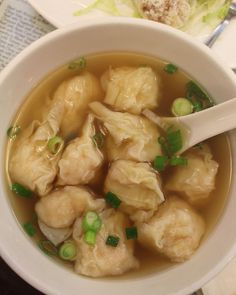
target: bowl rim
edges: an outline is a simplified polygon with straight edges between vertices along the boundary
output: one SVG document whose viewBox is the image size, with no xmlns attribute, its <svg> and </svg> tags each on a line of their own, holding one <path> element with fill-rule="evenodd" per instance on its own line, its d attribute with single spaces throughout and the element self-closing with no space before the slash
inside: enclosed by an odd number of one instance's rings
<svg viewBox="0 0 236 295">
<path fill-rule="evenodd" d="M 145 20 L 124 18 L 117 17 L 117 18 L 108 17 L 103 19 L 99 18 L 94 18 L 92 23 L 91 20 L 84 20 L 77 24 L 73 24 L 63 28 L 53 31 L 35 42 L 25 49 L 6 66 L 0 74 L 0 83 L 13 71 L 16 66 L 30 54 L 54 40 L 70 33 L 84 28 L 98 26 L 121 25 L 125 26 L 130 25 L 144 27 L 147 29 L 151 28 L 169 33 L 171 35 L 177 35 L 183 42 L 191 44 L 201 50 L 203 54 L 207 55 L 209 59 L 213 60 L 217 66 L 221 69 L 232 83 L 236 83 L 236 80 L 233 72 L 208 48 L 195 39 L 180 31 L 172 28 L 168 26 L 151 22 L 146 22 Z M 41 281 L 36 278 L 22 266 L 17 264 L 12 255 L 13 254 L 1 240 L 0 243 L 0 253 L 2 257 L 10 266 L 16 272 L 26 281 L 39 290 L 48 294 L 61 294 L 56 291 L 51 286 L 47 286 Z M 197 289 L 203 285 L 221 270 L 233 257 L 236 253 L 236 242 L 227 253 L 223 256 L 222 260 L 215 263 L 215 267 L 203 277 L 195 282 L 174 294 L 187 294 Z M 85 281 L 91 283 L 91 279 L 85 279 Z M 49 260 L 41 255 L 41 259 Z M 18 227 L 17 220 L 14 221 Z M 126 281 L 122 283 L 126 286 Z M 9 213 L 11 209 L 8 207 Z M 2 218 L 0 214 L 0 221 Z M 13 218 L 13 213 L 11 211 L 12 216 Z"/>
</svg>

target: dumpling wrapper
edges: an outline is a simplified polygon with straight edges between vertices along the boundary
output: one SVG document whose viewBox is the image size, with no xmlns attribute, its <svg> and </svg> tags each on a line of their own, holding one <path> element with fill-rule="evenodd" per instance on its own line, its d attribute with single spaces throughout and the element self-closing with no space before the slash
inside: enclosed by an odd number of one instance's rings
<svg viewBox="0 0 236 295">
<path fill-rule="evenodd" d="M 54 191 L 48 195 L 42 198 L 36 203 L 35 210 L 39 219 L 48 226 L 54 228 L 64 228 L 69 227 L 72 225 L 76 218 L 80 216 L 85 212 L 89 210 L 93 210 L 98 211 L 104 209 L 105 205 L 104 199 L 95 199 L 91 192 L 90 192 L 85 188 L 81 187 L 67 186 L 66 187 L 60 188 Z"/>
<path fill-rule="evenodd" d="M 187 152 L 186 152 L 185 156 L 188 160 L 188 164 L 185 166 L 178 166 L 174 168 L 172 173 L 167 182 L 165 188 L 170 191 L 177 192 L 188 201 L 193 204 L 200 204 L 205 201 L 209 198 L 210 194 L 215 188 L 215 180 L 219 165 L 214 159 L 209 147 L 205 144 L 201 144 L 201 148 L 193 148 Z"/>
<path fill-rule="evenodd" d="M 121 159 L 132 160 L 143 162 L 148 161 L 153 161 L 156 156 L 162 154 L 160 145 L 158 144 L 157 140 L 160 135 L 158 128 L 156 125 L 147 119 L 140 116 L 134 115 L 128 113 L 114 112 L 105 107 L 104 105 L 99 102 L 92 102 L 89 106 L 97 118 L 103 122 L 106 129 L 108 130 L 109 134 L 106 138 L 106 142 L 108 157 L 110 161 Z"/>
<path fill-rule="evenodd" d="M 57 135 L 59 131 L 63 115 L 62 109 L 60 104 L 54 104 L 48 114 L 46 119 L 42 124 L 37 121 L 33 121 L 31 125 L 20 134 L 16 141 L 16 145 L 14 148 L 13 152 L 10 156 L 9 165 L 9 172 L 13 182 L 17 182 L 35 192 L 40 196 L 46 195 L 52 188 L 52 183 L 57 175 L 58 163 L 62 150 L 63 145 L 57 154 L 52 154 L 49 150 L 47 146 L 49 139 Z"/>
<path fill-rule="evenodd" d="M 133 114 L 141 114 L 142 110 L 146 108 L 154 108 L 158 106 L 159 92 L 159 79 L 152 69 L 149 67 L 120 67 L 113 69 L 111 68 L 105 72 L 101 78 L 101 82 L 104 90 L 106 94 L 104 101 L 107 104 L 113 106 L 115 110 L 120 111 L 126 111 Z"/>
<path fill-rule="evenodd" d="M 144 223 L 137 223 L 138 233 L 138 240 L 144 247 L 161 253 L 170 258 L 171 261 L 178 262 L 182 262 L 190 258 L 199 246 L 202 237 L 205 231 L 205 223 L 202 217 L 185 201 L 176 197 L 170 197 L 162 204 L 154 216 L 148 221 Z"/>
<path fill-rule="evenodd" d="M 68 185 L 87 184 L 94 178 L 96 173 L 100 168 L 103 162 L 104 158 L 102 153 L 94 143 L 93 137 L 96 133 L 94 122 L 94 116 L 91 114 L 89 114 L 82 130 L 82 135 L 70 142 L 65 149 L 59 162 L 58 184 L 63 185 L 67 184 Z"/>
<path fill-rule="evenodd" d="M 116 211 L 112 209 L 108 209 L 99 214 L 102 221 L 102 226 L 96 237 L 96 244 L 93 246 L 87 244 L 84 240 L 84 235 L 81 226 L 81 219 L 77 219 L 74 225 L 73 237 L 76 241 L 78 246 L 77 257 L 75 264 L 75 271 L 76 273 L 91 277 L 102 277 L 112 275 L 120 275 L 132 269 L 138 268 L 139 264 L 138 260 L 134 256 L 134 245 L 133 241 L 127 239 L 125 235 L 125 228 L 130 226 L 129 218 L 121 212 Z M 119 237 L 119 242 L 116 248 L 105 244 L 109 235 L 111 235 Z"/>
<path fill-rule="evenodd" d="M 71 78 L 61 83 L 55 92 L 53 98 L 53 103 L 60 103 L 63 108 L 63 119 L 60 127 L 62 136 L 65 137 L 69 136 L 74 133 L 77 134 L 79 129 L 83 123 L 86 117 L 86 112 L 88 108 L 88 104 L 93 101 L 97 100 L 101 100 L 103 96 L 103 92 L 100 85 L 99 80 L 92 74 L 88 72 L 85 72 L 77 76 Z"/>
<path fill-rule="evenodd" d="M 149 164 L 145 163 L 138 163 L 131 161 L 119 160 L 112 163 L 110 167 L 105 181 L 104 188 L 105 192 L 111 192 L 118 196 L 118 197 L 122 202 L 119 209 L 129 214 L 130 218 L 134 221 L 141 221 L 146 220 L 151 217 L 158 208 L 159 205 L 164 201 L 164 197 L 163 193 L 161 189 L 161 184 L 160 179 L 157 173 L 151 168 Z"/>
<path fill-rule="evenodd" d="M 38 220 L 38 225 L 40 229 L 43 234 L 53 245 L 57 246 L 71 236 L 72 232 L 72 227 L 60 228 L 53 228 L 48 226 L 39 219 Z"/>
</svg>

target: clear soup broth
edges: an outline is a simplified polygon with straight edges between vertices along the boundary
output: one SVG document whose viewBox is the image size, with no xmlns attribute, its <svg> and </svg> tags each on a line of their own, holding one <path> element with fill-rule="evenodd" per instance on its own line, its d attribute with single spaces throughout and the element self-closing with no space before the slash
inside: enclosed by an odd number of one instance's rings
<svg viewBox="0 0 236 295">
<path fill-rule="evenodd" d="M 158 107 L 152 110 L 161 116 L 173 116 L 171 113 L 171 107 L 173 100 L 179 97 L 185 97 L 186 93 L 186 84 L 193 79 L 179 68 L 173 75 L 164 70 L 167 62 L 154 58 L 143 55 L 127 53 L 107 53 L 97 55 L 87 56 L 85 69 L 66 65 L 60 68 L 49 75 L 43 80 L 31 91 L 18 111 L 11 125 L 13 126 L 20 125 L 21 131 L 15 138 L 8 141 L 6 152 L 6 182 L 9 189 L 16 180 L 11 178 L 9 171 L 9 163 L 12 157 L 16 152 L 17 143 L 20 138 L 22 133 L 34 120 L 43 121 L 50 105 L 54 94 L 58 86 L 65 80 L 87 71 L 92 73 L 99 79 L 106 70 L 110 68 L 123 67 L 131 67 L 150 66 L 159 77 L 161 82 L 160 85 L 161 98 Z M 216 224 L 220 217 L 227 199 L 230 184 L 231 174 L 231 154 L 229 140 L 226 134 L 223 134 L 205 141 L 210 147 L 214 159 L 219 165 L 215 181 L 215 188 L 211 193 L 208 201 L 202 206 L 195 206 L 195 208 L 203 217 L 206 224 L 206 228 L 203 241 Z M 37 216 L 34 209 L 36 203 L 39 199 L 36 193 L 32 199 L 23 198 L 8 189 L 10 202 L 16 217 L 23 230 L 25 224 L 30 223 L 34 228 L 31 238 L 35 244 L 45 238 L 39 229 L 37 222 Z M 135 255 L 140 262 L 140 266 L 137 270 L 133 270 L 123 275 L 122 278 L 128 278 L 135 276 L 146 275 L 157 271 L 161 271 L 174 265 L 165 255 L 160 255 L 148 250 L 135 241 Z M 99 172 L 98 180 L 88 186 L 99 196 L 104 195 L 104 182 L 110 166 L 110 162 L 105 156 L 105 162 Z M 162 184 L 162 189 L 165 196 L 169 196 L 170 192 L 165 190 L 165 184 L 168 179 L 170 173 L 172 173 L 172 168 L 167 168 L 165 172 L 161 172 Z M 73 262 L 62 262 L 68 267 L 73 267 Z M 55 256 L 54 258 L 61 264 L 62 260 Z M 98 101 L 102 101 L 104 94 L 100 97 L 98 97 Z M 85 114 L 90 110 L 87 106 Z M 106 147 L 102 150 L 106 155 Z M 52 184 L 56 186 L 56 178 Z M 81 134 L 81 128 L 77 133 Z"/>
</svg>

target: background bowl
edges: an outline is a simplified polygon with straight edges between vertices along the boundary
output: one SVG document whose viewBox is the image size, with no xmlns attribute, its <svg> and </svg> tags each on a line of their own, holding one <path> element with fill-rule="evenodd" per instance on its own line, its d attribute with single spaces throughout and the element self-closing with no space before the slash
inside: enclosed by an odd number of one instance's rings
<svg viewBox="0 0 236 295">
<path fill-rule="evenodd" d="M 175 64 L 199 82 L 211 95 L 218 102 L 236 97 L 236 79 L 232 71 L 224 66 L 208 48 L 183 33 L 163 25 L 159 25 L 141 20 L 127 19 L 112 18 L 110 19 L 95 19 L 91 22 L 86 20 L 76 25 L 55 31 L 31 45 L 13 60 L 0 75 L 0 92 L 1 96 L 0 105 L 0 142 L 1 164 L 0 179 L 3 185 L 5 177 L 5 161 L 6 131 L 10 122 L 23 100 L 33 87 L 39 83 L 45 76 L 60 66 L 78 57 L 90 54 L 115 51 L 120 51 L 142 53 L 166 60 Z M 154 273 L 141 277 L 125 279 L 91 279 L 76 275 L 69 270 L 62 267 L 51 259 L 43 255 L 31 240 L 27 238 L 14 216 L 9 203 L 4 185 L 0 189 L 0 253 L 7 263 L 23 278 L 35 287 L 47 294 L 71 295 L 79 293 L 84 295 L 99 294 L 122 294 L 137 295 L 146 294 L 153 295 L 188 294 L 197 289 L 226 265 L 236 251 L 236 237 L 235 233 L 236 223 L 235 213 L 236 203 L 236 175 L 233 174 L 229 198 L 221 218 L 212 232 L 193 257 L 188 261 L 182 264 L 177 264 L 169 269 L 158 273 Z M 232 150 L 236 151 L 236 132 L 230 134 Z M 233 153 L 233 168 L 236 167 L 235 155 Z"/>
</svg>

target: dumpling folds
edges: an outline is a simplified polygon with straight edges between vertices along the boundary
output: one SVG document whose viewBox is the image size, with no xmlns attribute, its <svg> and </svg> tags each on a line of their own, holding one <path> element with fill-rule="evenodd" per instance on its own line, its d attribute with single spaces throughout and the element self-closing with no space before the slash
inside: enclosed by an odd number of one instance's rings
<svg viewBox="0 0 236 295">
<path fill-rule="evenodd" d="M 108 174 L 106 178 L 104 188 L 105 192 L 111 192 L 118 196 L 122 202 L 120 208 L 123 211 L 129 214 L 132 220 L 137 221 L 145 220 L 151 217 L 158 208 L 159 204 L 161 204 L 164 200 L 164 196 L 161 190 L 160 180 L 157 173 L 151 168 L 149 164 L 145 163 L 138 163 L 131 161 L 119 160 L 114 162 L 109 169 Z"/>
<path fill-rule="evenodd" d="M 66 186 L 66 187 L 58 189 L 41 199 L 36 203 L 35 210 L 37 214 L 39 219 L 48 226 L 54 228 L 63 228 L 70 227 L 73 223 L 77 217 L 81 216 L 85 211 L 90 210 L 102 210 L 105 206 L 105 201 L 102 199 L 95 199 L 91 192 L 82 187 Z"/>
<path fill-rule="evenodd" d="M 188 160 L 188 164 L 185 166 L 179 166 L 174 168 L 172 173 L 170 177 L 167 182 L 166 187 L 167 190 L 176 192 L 187 199 L 191 203 L 195 204 L 199 204 L 203 201 L 207 199 L 215 187 L 215 179 L 218 169 L 218 163 L 211 158 L 213 157 L 209 147 L 205 144 L 198 148 L 193 148 L 186 153 L 185 156 Z"/>
<path fill-rule="evenodd" d="M 94 116 L 91 114 L 89 114 L 86 121 L 82 131 L 82 136 L 77 138 L 70 142 L 63 152 L 62 157 L 59 163 L 58 184 L 63 185 L 67 184 L 71 185 L 82 184 L 88 184 L 94 177 L 96 173 L 102 165 L 103 161 L 103 155 L 93 141 L 93 137 L 96 133 L 94 122 Z"/>
<path fill-rule="evenodd" d="M 135 114 L 141 114 L 142 110 L 146 108 L 154 108 L 158 106 L 159 90 L 159 79 L 152 69 L 149 67 L 120 67 L 113 69 L 111 68 L 102 75 L 101 81 L 103 88 L 106 93 L 105 97 L 104 102 L 114 107 L 118 111 L 126 111 Z"/>
<path fill-rule="evenodd" d="M 125 159 L 130 160 L 134 160 L 143 162 L 146 161 L 153 161 L 156 156 L 161 154 L 161 150 L 160 146 L 157 141 L 159 135 L 158 127 L 147 119 L 140 116 L 133 115 L 128 113 L 114 112 L 105 107 L 104 105 L 98 102 L 94 102 L 89 105 L 91 109 L 97 118 L 103 122 L 105 127 L 108 131 L 110 136 L 106 136 L 107 151 L 109 160 Z"/>
<path fill-rule="evenodd" d="M 102 220 L 102 226 L 96 237 L 96 244 L 93 246 L 88 245 L 85 241 L 81 227 L 81 219 L 77 220 L 74 226 L 73 237 L 77 242 L 78 246 L 77 257 L 75 265 L 75 272 L 90 277 L 101 277 L 111 275 L 120 275 L 132 269 L 136 268 L 140 265 L 134 255 L 134 242 L 126 239 L 125 232 L 126 227 L 130 226 L 128 218 L 123 213 L 109 209 L 101 213 L 100 217 Z M 105 244 L 109 235 L 113 235 L 119 237 L 119 242 L 116 248 Z"/>
<path fill-rule="evenodd" d="M 69 136 L 73 133 L 77 133 L 79 128 L 83 123 L 85 119 L 86 115 L 86 111 L 90 102 L 101 99 L 103 94 L 99 81 L 94 75 L 88 72 L 82 74 L 69 79 L 61 83 L 57 89 L 53 97 L 53 103 L 60 103 L 63 108 L 63 119 L 61 125 L 61 132 L 63 137 Z"/>
<path fill-rule="evenodd" d="M 19 136 L 16 141 L 13 152 L 10 157 L 9 166 L 9 172 L 13 182 L 17 182 L 35 192 L 41 196 L 46 195 L 52 188 L 52 184 L 57 174 L 58 166 L 58 162 L 61 154 L 62 148 L 56 154 L 52 154 L 47 147 L 48 141 L 52 137 L 56 136 L 59 130 L 63 114 L 60 105 L 53 105 L 53 106 L 48 114 L 46 119 L 42 124 L 37 121 L 33 121 L 31 125 L 21 134 Z"/>
<path fill-rule="evenodd" d="M 189 259 L 198 247 L 205 230 L 205 224 L 203 219 L 192 207 L 187 204 L 187 202 L 176 197 L 169 197 L 160 207 L 156 214 L 146 223 L 137 223 L 138 233 L 138 241 L 145 247 L 154 250 L 165 255 L 175 262 L 181 262 Z"/>
</svg>

